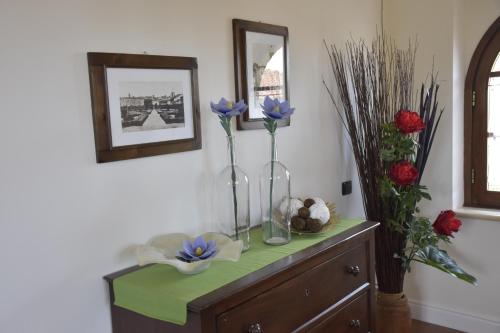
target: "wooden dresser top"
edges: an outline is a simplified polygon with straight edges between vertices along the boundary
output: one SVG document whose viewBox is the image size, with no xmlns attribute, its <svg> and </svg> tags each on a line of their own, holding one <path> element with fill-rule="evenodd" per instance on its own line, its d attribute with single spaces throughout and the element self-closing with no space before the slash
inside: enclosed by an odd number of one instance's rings
<svg viewBox="0 0 500 333">
<path fill-rule="evenodd" d="M 335 248 L 339 251 L 352 239 L 358 237 L 368 231 L 377 227 L 380 223 L 367 221 L 309 247 L 294 254 L 278 260 L 271 264 L 261 269 L 249 274 L 214 291 L 204 295 L 190 302 L 187 307 L 189 311 L 198 313 L 202 310 L 218 304 L 224 300 L 230 299 L 237 295 L 236 299 L 240 302 L 244 301 L 259 293 L 262 286 L 266 285 L 265 289 L 270 282 L 274 284 L 278 284 L 315 266 L 324 259 L 324 256 L 330 249 Z M 104 276 L 105 280 L 109 282 L 111 289 L 111 301 L 114 302 L 114 296 L 112 290 L 113 280 L 126 274 L 143 268 L 144 267 L 135 266 Z"/>
</svg>

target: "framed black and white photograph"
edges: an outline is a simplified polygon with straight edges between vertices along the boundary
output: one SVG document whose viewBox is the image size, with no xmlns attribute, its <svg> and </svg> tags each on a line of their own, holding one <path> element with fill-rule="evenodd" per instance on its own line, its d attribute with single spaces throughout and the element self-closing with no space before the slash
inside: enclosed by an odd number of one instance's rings
<svg viewBox="0 0 500 333">
<path fill-rule="evenodd" d="M 201 148 L 201 137 L 197 80 L 196 58 L 141 55 L 134 55 L 99 53 L 89 53 L 88 56 L 93 108 L 97 161 L 104 162 L 192 150 Z"/>
<path fill-rule="evenodd" d="M 283 100 L 289 100 L 288 77 L 288 31 L 287 27 L 249 21 L 234 19 L 233 24 L 236 96 L 237 100 L 242 98 L 248 103 L 249 109 L 243 116 L 239 116 L 237 121 L 238 129 L 244 130 L 249 129 L 263 129 L 263 117 L 261 105 L 266 96 Z M 286 126 L 290 124 L 290 118 L 278 122 L 278 126 Z"/>
</svg>

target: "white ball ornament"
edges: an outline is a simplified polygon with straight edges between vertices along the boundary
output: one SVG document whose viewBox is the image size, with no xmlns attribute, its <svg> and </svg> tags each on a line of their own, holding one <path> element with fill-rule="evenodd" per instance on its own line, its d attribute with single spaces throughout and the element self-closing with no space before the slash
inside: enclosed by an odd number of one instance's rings
<svg viewBox="0 0 500 333">
<path fill-rule="evenodd" d="M 290 211 L 291 217 L 298 215 L 298 210 L 305 205 L 303 203 L 301 200 L 293 198 L 291 198 L 290 201 Z M 286 213 L 287 203 L 287 199 L 283 200 L 280 206 L 280 210 L 283 215 L 287 214 Z"/>
<path fill-rule="evenodd" d="M 320 220 L 322 224 L 326 224 L 329 221 L 330 217 L 330 211 L 326 204 L 322 204 L 317 202 L 316 199 L 318 198 L 313 198 L 315 199 L 316 203 L 310 207 L 309 206 L 310 213 L 310 217 L 313 219 L 318 219 Z"/>
<path fill-rule="evenodd" d="M 316 204 L 320 204 L 326 206 L 326 202 L 322 199 L 318 197 L 313 197 L 310 199 L 313 199 L 315 203 Z"/>
</svg>

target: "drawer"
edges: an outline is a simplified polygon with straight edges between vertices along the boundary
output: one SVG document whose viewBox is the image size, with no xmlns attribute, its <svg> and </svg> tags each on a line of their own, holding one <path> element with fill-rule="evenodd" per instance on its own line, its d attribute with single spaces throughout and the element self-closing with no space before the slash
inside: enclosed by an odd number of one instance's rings
<svg viewBox="0 0 500 333">
<path fill-rule="evenodd" d="M 228 333 L 249 332 L 250 327 L 258 324 L 263 332 L 268 333 L 276 332 L 280 333 L 289 332 L 311 319 L 359 287 L 366 283 L 368 278 L 367 243 L 363 242 L 355 248 L 341 254 L 334 258 L 330 259 L 308 271 L 293 278 L 220 315 L 217 319 L 218 333 Z"/>
<path fill-rule="evenodd" d="M 331 332 L 340 333 L 365 333 L 369 332 L 369 310 L 368 295 L 365 293 L 360 296 L 326 318 L 311 329 L 306 329 L 306 332 L 315 333 L 327 333 Z"/>
</svg>

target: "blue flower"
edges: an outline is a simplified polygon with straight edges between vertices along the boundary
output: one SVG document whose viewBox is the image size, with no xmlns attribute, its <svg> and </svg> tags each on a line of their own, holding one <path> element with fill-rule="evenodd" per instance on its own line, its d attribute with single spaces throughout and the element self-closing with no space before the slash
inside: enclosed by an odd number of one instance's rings
<svg viewBox="0 0 500 333">
<path fill-rule="evenodd" d="M 287 101 L 280 102 L 277 98 L 273 99 L 268 96 L 265 97 L 264 104 L 260 106 L 263 108 L 263 112 L 266 117 L 270 119 L 276 120 L 289 118 L 294 112 L 295 108 L 291 108 Z"/>
<path fill-rule="evenodd" d="M 183 250 L 178 251 L 176 257 L 180 260 L 188 262 L 193 262 L 207 259 L 212 257 L 216 255 L 217 249 L 215 241 L 211 240 L 207 242 L 204 240 L 202 236 L 198 236 L 192 243 L 187 240 L 183 241 Z"/>
<path fill-rule="evenodd" d="M 212 111 L 221 117 L 225 117 L 229 118 L 233 116 L 238 116 L 245 112 L 248 108 L 244 101 L 242 100 L 236 103 L 232 102 L 234 101 L 229 101 L 222 97 L 219 102 L 219 103 L 215 104 L 212 102 L 210 103 Z"/>
</svg>

